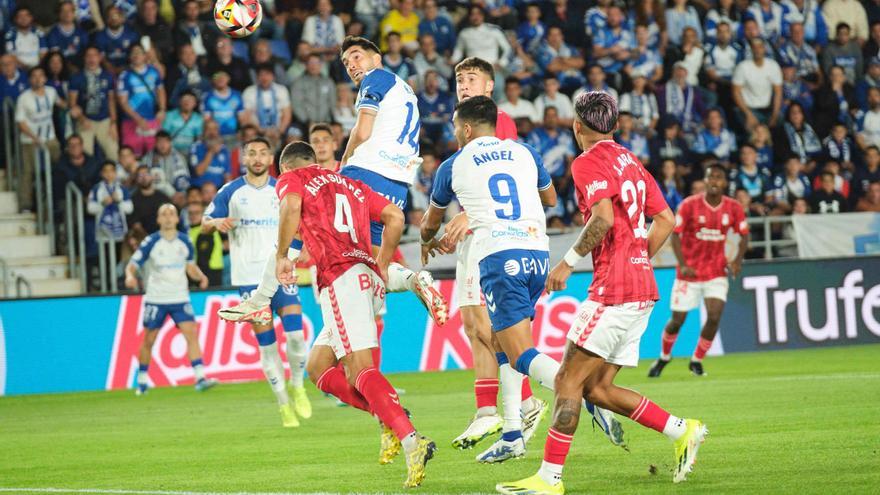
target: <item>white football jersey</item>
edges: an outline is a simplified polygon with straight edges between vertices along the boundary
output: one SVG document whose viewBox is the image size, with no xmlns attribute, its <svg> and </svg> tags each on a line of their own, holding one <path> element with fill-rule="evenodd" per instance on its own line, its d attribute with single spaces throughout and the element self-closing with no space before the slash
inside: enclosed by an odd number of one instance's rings
<svg viewBox="0 0 880 495">
<path fill-rule="evenodd" d="M 398 76 L 387 70 L 378 68 L 367 73 L 360 85 L 356 102 L 356 109 L 370 109 L 377 112 L 370 138 L 356 148 L 347 164 L 375 172 L 389 179 L 409 184 L 413 183 L 417 168 L 411 161 L 419 152 L 420 117 L 418 107 L 418 99 L 410 86 Z"/>
<path fill-rule="evenodd" d="M 552 181 L 544 167 L 540 156 L 533 147 L 510 140 L 500 140 L 492 135 L 473 140 L 440 165 L 435 177 L 431 201 L 436 207 L 445 208 L 455 196 L 468 215 L 469 224 L 474 236 L 471 247 L 473 259 L 480 260 L 493 253 L 513 249 L 549 251 L 549 242 L 546 232 L 546 219 L 539 192 L 552 186 Z"/>
<path fill-rule="evenodd" d="M 236 220 L 236 227 L 229 232 L 231 268 L 231 283 L 236 286 L 244 286 L 259 285 L 267 258 L 275 252 L 279 219 L 279 201 L 275 191 L 276 179 L 271 177 L 263 187 L 253 187 L 246 180 L 244 175 L 223 186 L 205 212 L 205 218 L 232 218 Z"/>
<path fill-rule="evenodd" d="M 190 299 L 186 271 L 186 263 L 194 263 L 194 249 L 190 240 L 185 234 L 178 232 L 176 236 L 170 240 L 163 237 L 158 231 L 146 237 L 130 260 L 143 270 L 146 289 L 145 302 L 153 304 L 168 304 L 189 303 Z"/>
</svg>

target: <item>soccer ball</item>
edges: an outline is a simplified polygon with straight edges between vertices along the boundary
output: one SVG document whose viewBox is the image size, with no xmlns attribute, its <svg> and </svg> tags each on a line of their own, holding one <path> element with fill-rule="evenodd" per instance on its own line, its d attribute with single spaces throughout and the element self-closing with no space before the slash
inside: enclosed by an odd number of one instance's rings
<svg viewBox="0 0 880 495">
<path fill-rule="evenodd" d="M 257 30 L 261 23 L 262 19 L 262 8 L 259 0 L 217 0 L 214 9 L 214 16 L 215 22 L 222 33 L 234 38 L 242 38 L 248 36 Z"/>
</svg>

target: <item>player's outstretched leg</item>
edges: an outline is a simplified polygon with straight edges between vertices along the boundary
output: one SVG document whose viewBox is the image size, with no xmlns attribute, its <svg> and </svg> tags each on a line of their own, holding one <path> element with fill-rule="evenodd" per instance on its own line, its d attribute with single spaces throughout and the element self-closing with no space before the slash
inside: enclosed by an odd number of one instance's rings
<svg viewBox="0 0 880 495">
<path fill-rule="evenodd" d="M 148 373 L 151 356 L 151 350 L 158 334 L 158 328 L 152 329 L 145 329 L 138 357 L 139 365 L 137 376 L 137 386 L 135 390 L 136 395 L 139 396 L 146 394 L 148 387 Z"/>
<path fill-rule="evenodd" d="M 654 362 L 649 370 L 648 377 L 659 377 L 665 367 L 671 360 L 671 353 L 681 328 L 688 314 L 682 311 L 674 311 L 662 334 L 661 341 L 661 353 L 659 358 Z"/>
<path fill-rule="evenodd" d="M 417 273 L 398 263 L 391 263 L 388 270 L 388 277 L 387 292 L 399 292 L 410 291 L 414 293 L 437 324 L 442 325 L 446 323 L 449 315 L 448 303 L 443 296 L 434 286 L 434 281 L 430 272 L 423 270 Z"/>
<path fill-rule="evenodd" d="M 701 334 L 689 364 L 689 370 L 696 376 L 706 376 L 702 361 L 712 344 L 716 335 L 725 303 L 722 299 L 708 297 L 703 300 L 706 308 L 706 321 L 701 332 Z"/>
<path fill-rule="evenodd" d="M 275 275 L 276 261 L 275 256 L 269 256 L 266 262 L 260 284 L 250 295 L 247 299 L 243 299 L 239 304 L 218 310 L 218 317 L 228 321 L 239 322 L 243 321 L 263 325 L 272 325 L 273 315 L 270 306 L 280 285 Z"/>
<path fill-rule="evenodd" d="M 522 375 L 512 368 L 505 353 L 500 352 L 495 355 L 499 365 L 499 373 L 502 391 L 502 398 L 504 409 L 504 418 L 501 437 L 485 451 L 476 456 L 476 461 L 484 463 L 499 463 L 510 459 L 524 456 L 526 452 L 521 405 Z"/>
<path fill-rule="evenodd" d="M 218 383 L 216 379 L 206 377 L 200 348 L 197 335 L 197 328 L 194 321 L 182 322 L 177 325 L 186 341 L 188 349 L 188 355 L 192 365 L 195 378 L 195 389 L 198 391 L 204 391 L 214 387 Z"/>
</svg>

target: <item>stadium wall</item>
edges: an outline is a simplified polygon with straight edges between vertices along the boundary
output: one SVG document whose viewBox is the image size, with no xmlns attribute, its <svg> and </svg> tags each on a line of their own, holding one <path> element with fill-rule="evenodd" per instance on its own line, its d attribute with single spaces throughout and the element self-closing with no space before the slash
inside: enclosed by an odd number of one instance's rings
<svg viewBox="0 0 880 495">
<path fill-rule="evenodd" d="M 880 342 L 880 327 L 877 310 L 880 306 L 880 256 L 854 259 L 745 264 L 742 276 L 731 284 L 729 302 L 722 320 L 721 339 L 716 339 L 710 354 L 830 345 Z M 11 395 L 130 388 L 135 378 L 137 350 L 141 340 L 142 297 L 125 295 L 0 301 L 0 395 Z M 442 327 L 433 324 L 413 295 L 389 294 L 383 345 L 382 369 L 387 372 L 426 371 L 468 368 L 473 362 L 457 307 L 453 306 L 450 321 Z M 232 324 L 218 319 L 215 311 L 240 299 L 231 291 L 194 292 L 192 302 L 200 328 L 199 334 L 208 375 L 229 382 L 262 379 L 257 344 L 247 325 Z M 573 274 L 567 290 L 540 298 L 533 331 L 539 349 L 561 359 L 567 331 L 592 277 L 590 273 Z M 155 386 L 184 385 L 193 383 L 183 338 L 168 319 L 154 347 L 150 378 Z M 641 345 L 642 358 L 655 358 L 659 353 L 660 334 L 671 312 L 663 300 L 655 308 Z M 689 316 L 674 350 L 674 356 L 689 356 L 695 346 L 702 313 L 697 309 Z M 302 290 L 306 339 L 311 342 L 323 323 L 311 289 Z M 660 296 L 666 300 L 674 279 L 674 269 L 657 269 Z M 441 292 L 451 301 L 457 300 L 453 280 L 438 281 Z M 281 334 L 280 321 L 275 330 Z"/>
</svg>

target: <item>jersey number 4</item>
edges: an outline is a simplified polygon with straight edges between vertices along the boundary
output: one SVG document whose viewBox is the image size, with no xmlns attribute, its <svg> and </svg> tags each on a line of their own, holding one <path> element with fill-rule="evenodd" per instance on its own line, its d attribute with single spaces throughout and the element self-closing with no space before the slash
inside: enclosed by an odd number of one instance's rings
<svg viewBox="0 0 880 495">
<path fill-rule="evenodd" d="M 349 234 L 353 245 L 358 243 L 357 237 L 352 216 L 351 207 L 347 195 L 336 193 L 336 205 L 334 219 L 334 226 L 336 230 L 344 234 Z"/>
<path fill-rule="evenodd" d="M 636 215 L 638 216 L 637 223 L 633 230 L 634 236 L 637 239 L 642 238 L 647 239 L 647 231 L 644 211 L 646 198 L 646 185 L 644 181 L 640 180 L 635 184 L 631 181 L 626 181 L 622 184 L 621 191 L 621 197 L 624 203 L 628 203 L 627 214 L 631 220 L 635 220 Z"/>
</svg>

